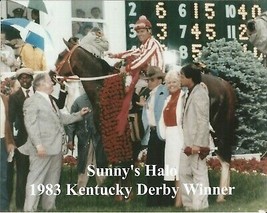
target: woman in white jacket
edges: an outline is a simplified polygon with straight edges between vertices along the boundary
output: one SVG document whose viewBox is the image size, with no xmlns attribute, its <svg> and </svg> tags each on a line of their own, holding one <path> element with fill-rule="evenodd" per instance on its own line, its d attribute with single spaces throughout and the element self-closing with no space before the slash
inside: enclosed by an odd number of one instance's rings
<svg viewBox="0 0 267 213">
<path fill-rule="evenodd" d="M 170 94 L 167 98 L 163 110 L 159 124 L 159 128 L 161 137 L 166 140 L 165 151 L 165 164 L 164 171 L 165 169 L 164 181 L 175 181 L 175 187 L 179 187 L 179 174 L 180 154 L 182 150 L 183 146 L 182 118 L 183 109 L 185 92 L 181 90 L 180 83 L 180 79 L 179 75 L 180 67 L 175 67 L 166 74 L 165 81 Z M 180 190 L 176 196 L 174 205 L 177 207 L 181 207 L 182 205 Z"/>
</svg>

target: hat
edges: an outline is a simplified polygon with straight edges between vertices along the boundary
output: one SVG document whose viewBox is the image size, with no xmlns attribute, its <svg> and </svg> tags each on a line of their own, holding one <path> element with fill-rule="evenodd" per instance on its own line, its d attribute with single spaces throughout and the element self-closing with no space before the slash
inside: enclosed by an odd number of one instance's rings
<svg viewBox="0 0 267 213">
<path fill-rule="evenodd" d="M 34 74 L 32 69 L 30 68 L 20 68 L 22 69 L 18 69 L 16 72 L 16 77 L 18 78 L 21 76 L 19 75 L 25 74 L 33 76 Z"/>
<path fill-rule="evenodd" d="M 141 16 L 140 16 L 134 27 L 134 30 L 137 30 L 147 28 L 147 29 L 152 27 L 151 22 L 146 18 L 147 17 L 143 15 Z"/>
<path fill-rule="evenodd" d="M 162 77 L 163 78 L 165 77 L 165 73 L 163 73 L 159 67 L 155 66 L 149 66 L 146 73 L 146 76 L 142 77 L 142 79 L 147 79 L 158 78 Z"/>
<path fill-rule="evenodd" d="M 15 8 L 12 12 L 15 14 L 23 14 L 24 10 L 21 8 Z"/>
</svg>

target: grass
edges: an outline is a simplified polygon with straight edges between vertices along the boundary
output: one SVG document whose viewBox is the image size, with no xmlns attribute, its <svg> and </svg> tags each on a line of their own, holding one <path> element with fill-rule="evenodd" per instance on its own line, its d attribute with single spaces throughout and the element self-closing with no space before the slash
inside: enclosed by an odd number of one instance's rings
<svg viewBox="0 0 267 213">
<path fill-rule="evenodd" d="M 112 196 L 78 196 L 66 195 L 66 184 L 71 183 L 71 175 L 69 167 L 64 167 L 62 172 L 61 185 L 62 192 L 57 198 L 57 207 L 58 211 L 65 212 L 115 212 L 174 212 L 172 211 L 181 212 L 185 210 L 181 208 L 169 207 L 146 207 L 145 202 L 146 200 L 146 196 L 135 196 L 133 200 L 129 202 L 116 202 Z M 231 172 L 231 186 L 235 187 L 233 195 L 226 197 L 227 201 L 223 203 L 216 203 L 216 196 L 209 196 L 209 202 L 210 206 L 205 212 L 256 212 L 259 210 L 267 210 L 267 177 L 257 174 L 243 174 L 235 172 Z M 210 182 L 210 186 L 218 186 L 220 174 L 218 171 L 209 171 Z M 134 183 L 144 183 L 146 179 L 142 175 L 138 177 L 134 177 Z M 73 184 L 77 179 L 77 175 L 74 167 L 72 174 Z M 90 179 L 88 186 L 94 186 L 95 182 L 94 179 Z M 112 180 L 109 178 L 106 183 L 107 185 L 111 184 Z"/>
<path fill-rule="evenodd" d="M 64 166 L 62 172 L 60 183 L 61 183 L 61 193 L 57 198 L 57 211 L 62 212 L 184 212 L 184 208 L 166 207 L 146 207 L 145 203 L 146 201 L 146 196 L 135 196 L 133 200 L 127 203 L 123 202 L 116 202 L 113 196 L 78 196 L 66 195 L 66 184 L 75 183 L 77 179 L 76 167 L 71 170 L 69 166 Z M 216 203 L 216 196 L 209 196 L 209 208 L 204 211 L 207 212 L 258 212 L 259 210 L 263 210 L 267 211 L 267 177 L 259 174 L 244 174 L 231 171 L 231 186 L 235 187 L 233 195 L 226 197 L 227 202 L 221 203 Z M 220 175 L 219 171 L 210 170 L 209 173 L 210 186 L 218 186 Z M 136 183 L 145 183 L 145 179 L 144 175 L 137 177 L 133 176 L 134 187 Z M 14 212 L 16 208 L 15 203 L 14 194 L 11 204 L 11 210 Z M 89 180 L 88 186 L 95 186 L 95 180 L 93 178 Z M 113 180 L 110 177 L 106 182 L 107 186 L 111 185 Z"/>
</svg>

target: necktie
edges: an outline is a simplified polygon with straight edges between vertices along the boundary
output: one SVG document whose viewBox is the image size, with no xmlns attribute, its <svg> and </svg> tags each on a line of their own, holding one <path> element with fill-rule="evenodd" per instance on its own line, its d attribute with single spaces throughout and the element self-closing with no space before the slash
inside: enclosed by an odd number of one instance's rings
<svg viewBox="0 0 267 213">
<path fill-rule="evenodd" d="M 49 95 L 49 98 L 52 106 L 56 113 L 57 110 L 54 103 L 53 99 L 51 95 Z"/>
<path fill-rule="evenodd" d="M 30 90 L 28 88 L 26 91 L 26 98 L 27 98 L 31 97 L 29 95 Z"/>
</svg>

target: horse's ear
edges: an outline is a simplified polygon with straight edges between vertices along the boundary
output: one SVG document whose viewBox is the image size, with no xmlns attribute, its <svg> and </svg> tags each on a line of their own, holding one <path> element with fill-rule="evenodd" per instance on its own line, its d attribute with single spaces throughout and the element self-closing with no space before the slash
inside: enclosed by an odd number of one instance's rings
<svg viewBox="0 0 267 213">
<path fill-rule="evenodd" d="M 71 49 L 71 44 L 63 38 L 63 41 L 68 48 Z"/>
</svg>

